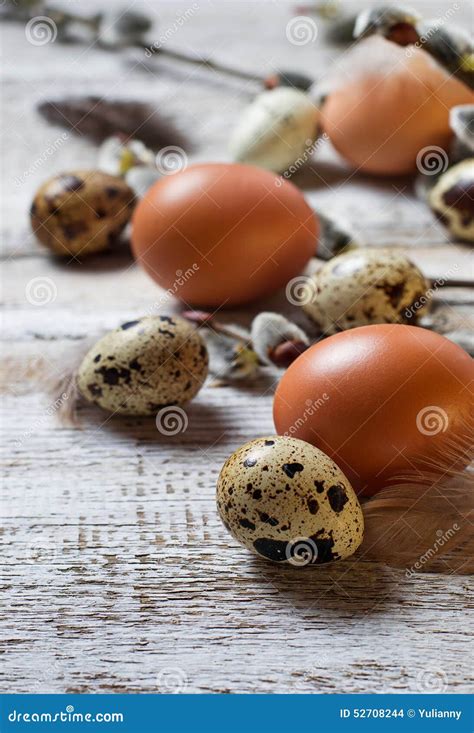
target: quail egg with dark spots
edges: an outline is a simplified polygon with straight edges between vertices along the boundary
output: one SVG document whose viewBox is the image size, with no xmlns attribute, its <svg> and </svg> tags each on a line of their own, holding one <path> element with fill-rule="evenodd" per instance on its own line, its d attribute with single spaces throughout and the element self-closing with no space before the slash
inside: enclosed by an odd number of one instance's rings
<svg viewBox="0 0 474 733">
<path fill-rule="evenodd" d="M 118 237 L 130 219 L 136 202 L 135 193 L 121 178 L 98 171 L 90 170 L 81 170 L 54 176 L 43 183 L 36 193 L 30 211 L 31 223 L 33 230 L 39 241 L 57 255 L 66 256 L 84 256 L 104 250 Z"/>
<path fill-rule="evenodd" d="M 302 304 L 304 311 L 319 327 L 321 331 L 327 335 L 364 325 L 386 323 L 410 323 L 414 325 L 428 309 L 428 298 L 424 297 L 429 286 L 422 273 L 404 254 L 391 250 L 371 248 L 354 249 L 339 255 L 326 262 L 310 279 L 304 289 Z"/>
<path fill-rule="evenodd" d="M 325 563 L 346 558 L 353 554 L 362 542 L 364 525 L 361 506 L 347 478 L 335 463 L 320 450 L 301 440 L 284 436 L 270 436 L 256 439 L 242 446 L 229 457 L 220 472 L 217 488 L 217 508 L 223 523 L 236 540 L 258 555 L 275 562 L 299 566 Z"/>
<path fill-rule="evenodd" d="M 464 241 L 474 242 L 474 158 L 469 158 L 448 169 L 439 179 L 429 194 L 429 203 L 437 218 L 448 228 L 452 235 Z"/>
<path fill-rule="evenodd" d="M 139 416 L 152 415 L 165 406 L 182 404 L 192 399 L 202 387 L 208 373 L 208 353 L 200 333 L 183 318 L 159 315 L 145 317 L 125 323 L 99 340 L 86 355 L 79 368 L 77 378 L 78 389 L 86 400 L 99 406 L 108 412 Z"/>
</svg>

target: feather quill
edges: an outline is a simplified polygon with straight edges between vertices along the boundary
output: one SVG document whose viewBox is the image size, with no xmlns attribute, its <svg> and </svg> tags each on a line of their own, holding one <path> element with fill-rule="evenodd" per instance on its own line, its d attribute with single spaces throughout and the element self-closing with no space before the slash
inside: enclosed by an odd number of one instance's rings
<svg viewBox="0 0 474 733">
<path fill-rule="evenodd" d="M 171 145 L 177 145 L 188 150 L 190 146 L 185 134 L 177 128 L 172 120 L 146 103 L 132 100 L 109 100 L 94 96 L 72 97 L 55 100 L 48 100 L 37 105 L 38 112 L 49 122 L 69 129 L 76 134 L 88 137 L 97 142 L 101 142 L 111 136 L 121 134 L 127 139 L 136 137 L 154 150 Z"/>
</svg>

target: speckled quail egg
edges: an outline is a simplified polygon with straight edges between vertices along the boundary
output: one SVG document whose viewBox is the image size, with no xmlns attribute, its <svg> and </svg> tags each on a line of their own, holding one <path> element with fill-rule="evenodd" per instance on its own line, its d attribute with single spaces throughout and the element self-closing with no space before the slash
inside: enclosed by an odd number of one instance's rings
<svg viewBox="0 0 474 733">
<path fill-rule="evenodd" d="M 313 276 L 307 284 L 302 300 L 303 307 L 308 316 L 320 327 L 321 331 L 328 335 L 344 330 L 364 325 L 383 323 L 410 323 L 415 325 L 420 316 L 426 312 L 429 300 L 425 296 L 429 285 L 420 271 L 405 255 L 392 250 L 369 248 L 358 248 L 339 255 L 326 262 Z"/>
<path fill-rule="evenodd" d="M 320 450 L 301 440 L 283 436 L 270 436 L 256 439 L 242 446 L 231 455 L 221 470 L 217 487 L 217 508 L 223 523 L 236 540 L 258 555 L 273 561 L 297 566 L 323 563 L 346 558 L 354 553 L 362 541 L 364 524 L 361 506 L 347 478 L 333 461 Z"/>
<path fill-rule="evenodd" d="M 161 315 L 148 316 L 122 324 L 119 328 L 107 334 L 92 347 L 83 360 L 78 370 L 77 387 L 86 400 L 108 411 L 129 415 L 154 415 L 160 408 L 170 405 L 180 405 L 192 399 L 203 385 L 208 372 L 208 355 L 206 347 L 198 331 L 182 318 Z"/>
<path fill-rule="evenodd" d="M 439 179 L 429 194 L 429 203 L 438 219 L 444 224 L 455 237 L 468 242 L 474 242 L 474 158 L 469 158 L 448 169 Z"/>
<path fill-rule="evenodd" d="M 30 211 L 31 224 L 34 232 L 41 243 L 58 255 L 67 256 L 84 256 L 104 250 L 115 240 L 129 221 L 136 202 L 135 193 L 121 178 L 99 171 L 89 170 L 80 170 L 54 176 L 41 185 L 35 196 Z"/>
</svg>

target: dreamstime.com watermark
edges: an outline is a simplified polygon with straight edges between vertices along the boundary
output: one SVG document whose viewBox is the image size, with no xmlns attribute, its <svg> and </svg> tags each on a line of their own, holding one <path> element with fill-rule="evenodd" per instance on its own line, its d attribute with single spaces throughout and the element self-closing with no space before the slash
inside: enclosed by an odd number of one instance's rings
<svg viewBox="0 0 474 733">
<path fill-rule="evenodd" d="M 54 302 L 58 294 L 57 286 L 51 278 L 45 277 L 35 277 L 28 282 L 25 288 L 25 296 L 27 301 L 34 306 L 41 307 Z"/>
<path fill-rule="evenodd" d="M 416 426 L 420 433 L 426 436 L 434 436 L 443 433 L 447 430 L 449 422 L 448 415 L 444 409 L 436 405 L 428 405 L 417 412 L 416 421 Z"/>
<path fill-rule="evenodd" d="M 49 567 L 54 564 L 59 554 L 59 545 L 46 536 L 42 536 L 34 539 L 25 546 L 22 558 L 24 563 L 30 565 L 41 565 Z"/>
<path fill-rule="evenodd" d="M 292 676 L 297 678 L 294 687 L 295 690 L 303 692 L 309 692 L 313 691 L 319 687 L 321 678 L 325 676 L 328 667 L 331 663 L 331 656 L 329 655 L 318 653 L 317 665 L 315 664 L 307 670 L 296 670 L 292 672 Z"/>
<path fill-rule="evenodd" d="M 25 26 L 25 35 L 27 40 L 31 45 L 38 46 L 43 46 L 52 43 L 56 40 L 58 32 L 56 24 L 52 18 L 48 16 L 35 16 L 29 20 Z"/>
<path fill-rule="evenodd" d="M 158 431 L 165 436 L 174 436 L 179 434 L 185 432 L 188 426 L 188 417 L 184 409 L 177 405 L 170 405 L 165 407 L 164 407 L 157 413 L 155 421 Z"/>
<path fill-rule="evenodd" d="M 304 15 L 300 15 L 293 18 L 287 23 L 286 30 L 286 36 L 288 41 L 292 44 L 298 46 L 306 45 L 315 41 L 318 35 L 318 27 L 314 19 Z"/>
<path fill-rule="evenodd" d="M 289 179 L 306 164 L 307 164 L 323 143 L 330 140 L 328 134 L 324 132 L 315 140 L 309 139 L 305 141 L 307 146 L 302 154 L 284 171 L 275 179 L 275 186 L 281 187 L 283 182 L 282 179 Z"/>
<path fill-rule="evenodd" d="M 311 538 L 305 537 L 295 537 L 286 544 L 285 556 L 288 563 L 296 567 L 304 567 L 317 561 L 318 555 L 318 548 L 315 542 Z"/>
<path fill-rule="evenodd" d="M 420 36 L 418 41 L 406 47 L 405 54 L 409 59 L 415 53 L 417 49 L 421 49 L 437 32 L 444 25 L 445 25 L 460 8 L 459 3 L 454 3 L 444 14 L 442 17 L 433 19 L 430 26 L 425 33 Z"/>
<path fill-rule="evenodd" d="M 176 271 L 176 278 L 172 286 L 165 291 L 155 303 L 147 309 L 146 315 L 151 315 L 170 300 L 175 297 L 184 284 L 189 281 L 200 268 L 197 263 L 193 263 L 193 265 L 184 271 L 180 270 L 180 269 Z"/>
<path fill-rule="evenodd" d="M 309 418 L 313 416 L 323 405 L 326 402 L 330 399 L 328 394 L 325 391 L 321 396 L 315 400 L 307 399 L 305 403 L 306 407 L 302 416 L 295 421 L 284 434 L 285 437 L 291 437 L 302 428 Z"/>
<path fill-rule="evenodd" d="M 433 559 L 444 545 L 459 531 L 460 527 L 456 522 L 447 531 L 437 530 L 436 534 L 437 536 L 435 541 L 431 547 L 422 555 L 419 558 L 412 566 L 406 569 L 405 574 L 407 578 L 411 578 L 415 573 L 421 571 L 425 565 Z"/>
<path fill-rule="evenodd" d="M 177 16 L 173 23 L 159 36 L 158 40 L 153 43 L 145 49 L 145 57 L 150 58 L 154 55 L 152 54 L 159 52 L 163 45 L 173 37 L 180 29 L 200 8 L 199 3 L 193 3 L 193 5 L 188 8 Z"/>
<path fill-rule="evenodd" d="M 159 173 L 163 175 L 172 175 L 182 171 L 188 166 L 188 158 L 185 152 L 181 147 L 172 145 L 162 148 L 157 154 L 155 160 L 156 167 Z"/>
<path fill-rule="evenodd" d="M 416 681 L 416 686 L 420 693 L 425 693 L 438 694 L 443 693 L 446 691 L 448 684 L 447 677 L 443 670 L 439 669 L 430 669 L 426 670 L 422 670 L 417 674 Z"/>
<path fill-rule="evenodd" d="M 64 711 L 54 712 L 20 712 L 14 709 L 8 715 L 8 721 L 11 723 L 63 723 L 124 723 L 124 713 L 112 712 L 102 712 L 90 713 L 76 712 L 73 705 L 68 705 Z"/>
<path fill-rule="evenodd" d="M 32 175 L 38 171 L 51 156 L 55 154 L 60 147 L 70 138 L 68 132 L 64 132 L 49 145 L 45 149 L 33 162 L 28 169 L 14 179 L 15 186 L 19 187 L 24 184 L 28 177 Z"/>
<path fill-rule="evenodd" d="M 48 407 L 41 416 L 41 417 L 37 419 L 27 431 L 23 432 L 19 438 L 15 442 L 15 446 L 18 448 L 44 425 L 46 421 L 60 409 L 68 399 L 68 394 L 64 392 L 52 403 Z"/>
<path fill-rule="evenodd" d="M 53 686 L 53 682 L 63 671 L 62 667 L 58 660 L 47 657 L 46 658 L 41 655 L 39 658 L 40 663 L 35 672 L 35 679 L 32 684 L 35 692 L 38 693 Z"/>
<path fill-rule="evenodd" d="M 302 275 L 291 279 L 287 284 L 285 291 L 286 298 L 291 305 L 296 305 L 300 306 L 309 304 L 313 301 L 316 294 L 316 288 L 313 278 Z"/>
<path fill-rule="evenodd" d="M 182 669 L 177 667 L 168 667 L 161 669 L 157 676 L 157 687 L 160 693 L 165 694 L 178 694 L 182 693 L 186 690 L 188 683 L 187 673 Z"/>
<path fill-rule="evenodd" d="M 417 299 L 410 307 L 405 310 L 404 314 L 405 318 L 409 319 L 415 316 L 417 312 L 431 301 L 439 288 L 444 286 L 449 278 L 458 271 L 459 267 L 456 264 L 451 268 L 440 278 L 432 282 L 431 286 L 426 290 L 424 294 Z"/>
<path fill-rule="evenodd" d="M 445 172 L 449 164 L 449 157 L 444 149 L 435 145 L 430 145 L 421 149 L 417 154 L 416 163 L 417 168 L 420 174 L 427 176 L 434 176 Z"/>
</svg>

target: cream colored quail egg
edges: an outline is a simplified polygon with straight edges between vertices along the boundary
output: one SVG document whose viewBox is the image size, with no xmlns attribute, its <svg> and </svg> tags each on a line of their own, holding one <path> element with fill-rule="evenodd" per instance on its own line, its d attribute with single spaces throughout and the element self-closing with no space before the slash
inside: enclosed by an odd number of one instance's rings
<svg viewBox="0 0 474 733">
<path fill-rule="evenodd" d="M 82 170 L 57 175 L 43 183 L 35 195 L 30 211 L 32 228 L 40 242 L 58 255 L 66 256 L 71 255 L 84 256 L 104 250 L 116 239 L 130 219 L 136 200 L 134 191 L 121 178 L 98 171 L 86 171 Z"/>
<path fill-rule="evenodd" d="M 290 87 L 279 87 L 261 93 L 245 111 L 231 137 L 230 150 L 235 161 L 251 164 L 277 172 L 285 172 L 292 173 L 291 167 L 296 164 L 296 169 L 310 160 L 314 143 L 318 137 L 319 125 L 319 110 L 307 95 L 301 91 Z"/>
<path fill-rule="evenodd" d="M 364 325 L 383 323 L 410 323 L 415 325 L 420 316 L 424 314 L 428 307 L 428 299 L 424 297 L 429 286 L 421 272 L 406 256 L 393 250 L 370 248 L 359 248 L 334 257 L 323 265 L 313 276 L 307 285 L 302 301 L 303 309 L 325 334 L 333 334 L 340 331 Z"/>
<path fill-rule="evenodd" d="M 271 436 L 256 439 L 242 446 L 231 455 L 221 470 L 217 487 L 217 508 L 223 523 L 236 540 L 255 553 L 272 561 L 294 565 L 320 564 L 346 558 L 354 553 L 362 541 L 364 524 L 362 510 L 357 498 L 346 477 L 334 462 L 320 450 L 301 440 L 283 436 Z"/>
<path fill-rule="evenodd" d="M 441 176 L 429 194 L 429 203 L 438 219 L 445 225 L 454 236 L 464 241 L 474 242 L 474 158 L 469 158 L 454 166 Z"/>
<path fill-rule="evenodd" d="M 208 372 L 208 353 L 200 334 L 183 318 L 159 315 L 145 317 L 125 323 L 99 340 L 88 352 L 78 370 L 77 383 L 80 392 L 86 400 L 108 411 L 129 415 L 152 415 L 166 405 L 180 405 L 192 399 L 203 385 Z"/>
</svg>

